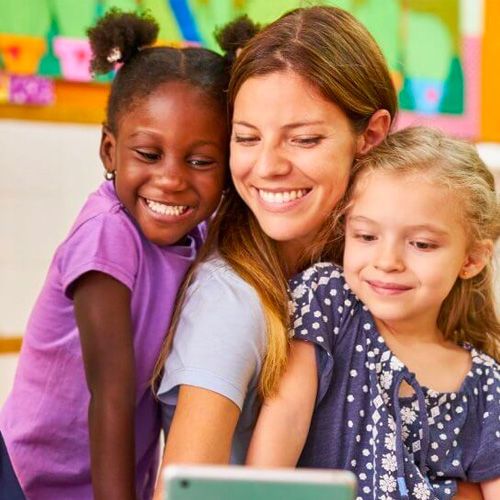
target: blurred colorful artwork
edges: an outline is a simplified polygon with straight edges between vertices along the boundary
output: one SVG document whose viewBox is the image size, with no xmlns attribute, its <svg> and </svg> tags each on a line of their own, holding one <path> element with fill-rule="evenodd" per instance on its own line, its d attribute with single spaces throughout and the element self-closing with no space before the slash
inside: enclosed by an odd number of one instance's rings
<svg viewBox="0 0 500 500">
<path fill-rule="evenodd" d="M 161 43 L 180 46 L 197 44 L 217 50 L 212 31 L 244 12 L 259 23 L 267 24 L 289 9 L 312 3 L 301 0 L 28 0 L 0 0 L 0 117 L 10 116 L 27 118 L 100 122 L 112 74 L 92 81 L 89 69 L 90 50 L 84 35 L 87 29 L 112 6 L 127 10 L 148 10 L 159 20 Z M 500 28 L 500 0 L 328 0 L 321 3 L 339 6 L 349 11 L 364 23 L 380 45 L 388 61 L 399 95 L 401 111 L 398 124 L 402 126 L 412 123 L 431 123 L 455 134 L 478 139 L 500 140 L 500 129 L 492 115 L 500 113 L 500 97 L 491 88 L 500 88 L 500 76 L 495 68 L 500 49 L 496 34 Z M 6 90 L 20 85 L 20 81 L 32 94 L 24 93 L 24 100 L 16 98 Z M 73 92 L 79 92 L 79 98 L 68 98 Z"/>
</svg>

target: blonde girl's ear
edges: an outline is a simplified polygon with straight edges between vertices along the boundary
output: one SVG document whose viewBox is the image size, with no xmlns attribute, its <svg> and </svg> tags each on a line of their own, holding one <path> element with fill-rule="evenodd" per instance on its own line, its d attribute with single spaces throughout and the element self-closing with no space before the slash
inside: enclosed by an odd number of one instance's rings
<svg viewBox="0 0 500 500">
<path fill-rule="evenodd" d="M 384 140 L 388 133 L 391 125 L 391 117 L 389 112 L 383 108 L 375 112 L 370 118 L 367 126 L 363 132 L 359 136 L 357 140 L 356 155 L 358 156 L 362 156 L 369 152 L 374 147 Z"/>
<path fill-rule="evenodd" d="M 459 276 L 462 279 L 469 279 L 474 277 L 479 274 L 490 261 L 492 257 L 494 249 L 494 245 L 492 239 L 486 239 L 478 242 L 473 245 L 468 254 L 460 271 Z"/>
<path fill-rule="evenodd" d="M 102 127 L 101 135 L 100 150 L 99 148 L 100 157 L 104 167 L 107 172 L 114 172 L 116 169 L 115 163 L 116 151 L 116 140 L 114 135 L 111 131 L 108 126 L 104 124 Z"/>
</svg>

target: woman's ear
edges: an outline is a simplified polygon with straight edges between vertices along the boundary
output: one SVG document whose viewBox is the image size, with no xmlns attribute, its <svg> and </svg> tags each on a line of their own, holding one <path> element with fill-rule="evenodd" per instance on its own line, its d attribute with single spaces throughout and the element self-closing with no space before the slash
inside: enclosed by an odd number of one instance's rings
<svg viewBox="0 0 500 500">
<path fill-rule="evenodd" d="M 106 171 L 109 172 L 114 172 L 116 169 L 115 163 L 116 151 L 116 140 L 113 133 L 111 131 L 108 126 L 104 124 L 102 127 L 101 135 L 100 150 L 100 157 Z"/>
<path fill-rule="evenodd" d="M 460 271 L 459 276 L 462 279 L 466 279 L 473 278 L 481 272 L 491 259 L 493 254 L 494 246 L 493 241 L 488 238 L 477 243 L 472 247 L 467 256 Z"/>
<path fill-rule="evenodd" d="M 356 156 L 362 156 L 369 152 L 374 147 L 384 140 L 388 133 L 391 125 L 391 117 L 389 112 L 383 108 L 375 112 L 370 118 L 367 126 L 363 132 L 358 138 L 356 152 Z"/>
</svg>

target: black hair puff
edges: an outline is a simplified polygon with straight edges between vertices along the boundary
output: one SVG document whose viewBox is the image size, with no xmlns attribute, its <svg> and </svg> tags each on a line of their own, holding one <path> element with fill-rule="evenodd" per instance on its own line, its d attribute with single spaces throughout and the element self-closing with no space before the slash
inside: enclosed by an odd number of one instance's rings
<svg viewBox="0 0 500 500">
<path fill-rule="evenodd" d="M 127 13 L 113 7 L 92 27 L 87 30 L 92 53 L 90 68 L 93 73 L 100 74 L 106 73 L 112 70 L 117 62 L 125 63 L 142 48 L 153 44 L 157 39 L 159 27 L 155 19 L 147 13 Z M 117 61 L 108 61 L 109 56 L 116 47 L 121 54 Z"/>
<path fill-rule="evenodd" d="M 224 52 L 229 65 L 231 66 L 236 57 L 238 49 L 242 49 L 248 41 L 260 31 L 260 25 L 255 23 L 246 15 L 242 15 L 215 31 L 214 35 L 219 45 Z"/>
</svg>

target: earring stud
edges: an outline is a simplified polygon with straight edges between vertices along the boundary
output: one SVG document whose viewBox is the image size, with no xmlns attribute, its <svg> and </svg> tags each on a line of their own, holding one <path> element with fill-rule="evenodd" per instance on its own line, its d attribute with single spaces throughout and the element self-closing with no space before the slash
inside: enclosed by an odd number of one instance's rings
<svg viewBox="0 0 500 500">
<path fill-rule="evenodd" d="M 107 171 L 107 169 L 104 174 L 105 179 L 109 181 L 111 181 L 115 179 L 115 170 L 111 171 Z"/>
</svg>

